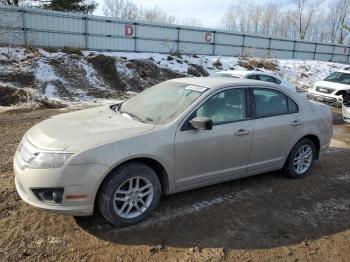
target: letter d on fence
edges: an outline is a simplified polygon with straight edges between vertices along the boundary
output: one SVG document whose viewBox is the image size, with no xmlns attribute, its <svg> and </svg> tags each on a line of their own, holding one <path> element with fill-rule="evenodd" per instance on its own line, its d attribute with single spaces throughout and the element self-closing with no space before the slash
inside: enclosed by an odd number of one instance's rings
<svg viewBox="0 0 350 262">
<path fill-rule="evenodd" d="M 128 24 L 125 25 L 125 29 L 124 33 L 126 37 L 133 37 L 135 32 L 134 27 L 134 25 Z"/>
</svg>

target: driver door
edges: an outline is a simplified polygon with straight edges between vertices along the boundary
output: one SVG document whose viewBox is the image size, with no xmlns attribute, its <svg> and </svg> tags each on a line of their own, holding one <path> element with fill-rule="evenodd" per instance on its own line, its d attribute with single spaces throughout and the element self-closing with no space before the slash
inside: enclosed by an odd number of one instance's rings
<svg viewBox="0 0 350 262">
<path fill-rule="evenodd" d="M 241 88 L 231 88 L 214 94 L 202 104 L 199 108 L 195 110 L 187 120 L 177 131 L 175 139 L 175 183 L 177 189 L 183 189 L 205 185 L 227 180 L 234 177 L 246 175 L 247 167 L 249 159 L 253 135 L 253 130 L 252 121 L 248 120 L 251 114 L 247 101 L 245 89 Z M 210 117 L 213 121 L 213 130 L 195 130 L 188 121 L 198 116 Z"/>
</svg>

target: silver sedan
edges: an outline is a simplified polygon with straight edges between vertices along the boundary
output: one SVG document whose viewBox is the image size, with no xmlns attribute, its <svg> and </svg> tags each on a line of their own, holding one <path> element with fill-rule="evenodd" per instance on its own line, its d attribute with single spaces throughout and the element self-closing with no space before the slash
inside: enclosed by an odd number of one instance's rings
<svg viewBox="0 0 350 262">
<path fill-rule="evenodd" d="M 97 205 L 103 216 L 115 226 L 126 226 L 145 220 L 157 206 L 162 194 L 169 194 L 271 171 L 276 170 L 292 178 L 301 178 L 306 176 L 314 163 L 329 145 L 332 132 L 332 117 L 330 109 L 324 105 L 313 103 L 291 91 L 275 84 L 252 80 L 224 78 L 182 78 L 160 83 L 121 103 L 108 107 L 95 108 L 59 115 L 44 121 L 31 128 L 24 136 L 15 154 L 14 163 L 15 178 L 17 191 L 23 200 L 34 206 L 48 211 L 76 216 L 93 214 L 94 206 Z"/>
</svg>

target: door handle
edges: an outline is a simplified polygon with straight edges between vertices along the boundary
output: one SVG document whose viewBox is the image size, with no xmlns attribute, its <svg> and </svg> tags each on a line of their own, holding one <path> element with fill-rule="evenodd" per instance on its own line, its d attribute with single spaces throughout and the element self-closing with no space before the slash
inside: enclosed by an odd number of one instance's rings
<svg viewBox="0 0 350 262">
<path fill-rule="evenodd" d="M 297 120 L 295 120 L 291 122 L 291 125 L 294 126 L 298 126 L 302 125 L 302 122 Z"/>
<path fill-rule="evenodd" d="M 236 136 L 240 136 L 249 135 L 250 131 L 248 130 L 240 129 L 233 134 Z"/>
</svg>

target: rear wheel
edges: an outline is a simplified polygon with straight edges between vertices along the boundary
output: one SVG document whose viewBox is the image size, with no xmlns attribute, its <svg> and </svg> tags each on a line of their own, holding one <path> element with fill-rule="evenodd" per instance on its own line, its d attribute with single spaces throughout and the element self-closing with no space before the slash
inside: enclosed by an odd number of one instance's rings
<svg viewBox="0 0 350 262">
<path fill-rule="evenodd" d="M 141 163 L 129 163 L 119 167 L 109 175 L 102 185 L 98 198 L 98 205 L 101 213 L 109 222 L 118 227 L 125 226 L 137 223 L 148 217 L 157 206 L 159 202 L 161 194 L 161 186 L 156 173 L 153 169 L 148 166 Z"/>
<path fill-rule="evenodd" d="M 313 165 L 315 159 L 316 151 L 315 147 L 312 141 L 306 138 L 304 138 L 297 143 L 292 150 L 289 155 L 283 170 L 286 175 L 292 178 L 301 178 L 306 176 L 310 170 Z"/>
</svg>

